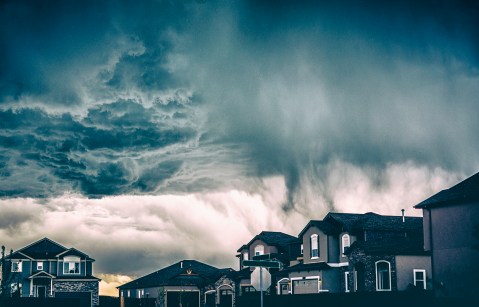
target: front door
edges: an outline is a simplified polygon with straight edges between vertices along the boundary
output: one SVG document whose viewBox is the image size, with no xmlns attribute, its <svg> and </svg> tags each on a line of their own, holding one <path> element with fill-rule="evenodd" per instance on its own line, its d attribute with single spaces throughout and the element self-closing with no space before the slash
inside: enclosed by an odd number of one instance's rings
<svg viewBox="0 0 479 307">
<path fill-rule="evenodd" d="M 42 298 L 46 298 L 46 287 L 44 286 L 37 286 L 37 297 Z"/>
</svg>

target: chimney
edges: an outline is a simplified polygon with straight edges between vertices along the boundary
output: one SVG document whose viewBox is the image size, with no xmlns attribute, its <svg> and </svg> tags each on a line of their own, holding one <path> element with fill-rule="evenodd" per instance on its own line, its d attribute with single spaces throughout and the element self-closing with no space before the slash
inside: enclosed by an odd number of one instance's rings
<svg viewBox="0 0 479 307">
<path fill-rule="evenodd" d="M 401 209 L 402 215 L 402 221 L 404 224 L 405 220 L 405 214 L 404 216 L 405 209 Z"/>
</svg>

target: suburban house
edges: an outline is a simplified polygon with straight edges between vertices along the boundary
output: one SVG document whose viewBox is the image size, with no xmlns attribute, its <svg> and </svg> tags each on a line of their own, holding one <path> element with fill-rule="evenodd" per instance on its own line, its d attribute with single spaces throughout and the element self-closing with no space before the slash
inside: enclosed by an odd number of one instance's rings
<svg viewBox="0 0 479 307">
<path fill-rule="evenodd" d="M 332 212 L 327 214 L 323 220 L 313 220 L 308 223 L 298 236 L 302 244 L 302 253 L 301 262 L 282 271 L 284 277 L 277 281 L 277 294 L 295 294 L 329 292 L 376 291 L 384 291 L 405 290 L 413 285 L 419 286 L 424 289 L 430 288 L 430 284 L 426 282 L 430 270 L 430 256 L 422 249 L 422 218 L 416 217 L 392 216 L 385 216 L 373 213 L 359 214 L 337 213 Z"/>
<path fill-rule="evenodd" d="M 234 280 L 236 272 L 232 268 L 221 269 L 205 264 L 195 260 L 183 260 L 118 287 L 121 300 L 122 307 L 127 307 L 128 298 L 152 298 L 156 300 L 156 306 L 173 307 L 182 306 L 195 307 L 204 306 L 213 307 L 218 305 L 228 307 L 234 306 L 235 294 L 235 285 Z"/>
<path fill-rule="evenodd" d="M 261 233 L 253 237 L 247 244 L 243 245 L 237 250 L 238 254 L 236 256 L 239 260 L 239 266 L 240 270 L 237 275 L 237 283 L 239 286 L 239 295 L 241 295 L 248 292 L 255 291 L 251 283 L 251 272 L 255 269 L 252 267 L 243 267 L 243 260 L 252 260 L 254 256 L 269 254 L 270 260 L 279 261 L 281 264 L 281 269 L 289 267 L 291 262 L 297 263 L 296 259 L 300 256 L 300 250 L 301 242 L 299 242 L 298 238 L 281 232 L 263 231 Z M 278 273 L 279 269 L 269 269 L 272 276 L 273 285 L 276 285 L 275 279 L 282 277 Z"/>
<path fill-rule="evenodd" d="M 93 276 L 93 263 L 95 260 L 91 258 L 86 254 L 74 248 L 67 248 L 47 238 L 43 238 L 6 256 L 2 279 L 10 285 L 12 295 L 22 297 L 35 297 L 44 298 L 48 297 L 63 298 L 79 298 L 86 306 L 98 306 L 99 302 L 98 292 L 99 290 L 99 279 Z"/>
<path fill-rule="evenodd" d="M 477 287 L 475 283 L 479 272 L 479 172 L 472 176 L 452 187 L 436 194 L 418 204 L 415 208 L 422 209 L 424 218 L 424 246 L 426 250 L 431 252 L 432 260 L 432 276 L 435 294 L 442 297 L 452 297 L 477 300 Z"/>
</svg>

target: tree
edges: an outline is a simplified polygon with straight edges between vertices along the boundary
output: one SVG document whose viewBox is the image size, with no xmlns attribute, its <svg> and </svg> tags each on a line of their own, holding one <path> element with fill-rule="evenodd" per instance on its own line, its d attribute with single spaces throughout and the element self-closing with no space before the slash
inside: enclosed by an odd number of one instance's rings
<svg viewBox="0 0 479 307">
<path fill-rule="evenodd" d="M 5 256 L 5 246 L 2 245 L 1 249 L 0 272 L 0 297 L 8 297 L 15 296 L 19 297 L 21 293 L 21 284 L 20 279 L 21 277 L 19 273 L 12 272 L 11 260 L 10 262 Z M 13 255 L 13 250 L 11 250 L 9 255 Z"/>
</svg>

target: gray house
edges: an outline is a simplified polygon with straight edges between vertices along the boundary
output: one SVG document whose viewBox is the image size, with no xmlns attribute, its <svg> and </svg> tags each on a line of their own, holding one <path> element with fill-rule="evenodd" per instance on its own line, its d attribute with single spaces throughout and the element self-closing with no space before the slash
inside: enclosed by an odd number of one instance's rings
<svg viewBox="0 0 479 307">
<path fill-rule="evenodd" d="M 82 306 L 97 306 L 99 303 L 98 293 L 100 280 L 92 275 L 94 259 L 91 258 L 86 254 L 74 248 L 67 248 L 47 238 L 44 238 L 20 249 L 5 257 L 6 260 L 2 272 L 2 278 L 4 282 L 8 282 L 12 296 L 25 297 L 36 297 L 77 298 L 82 302 Z"/>
<path fill-rule="evenodd" d="M 424 222 L 424 243 L 425 249 L 432 252 L 432 274 L 435 292 L 438 296 L 468 298 L 477 298 L 477 276 L 479 276 L 479 172 L 450 188 L 439 192 L 414 207 L 423 210 Z"/>
<path fill-rule="evenodd" d="M 235 285 L 234 280 L 236 272 L 232 268 L 221 269 L 205 264 L 195 260 L 183 260 L 118 287 L 122 306 L 127 306 L 128 298 L 154 298 L 156 301 L 156 306 L 169 307 L 175 307 L 182 306 L 194 307 L 205 306 L 212 307 L 219 306 L 230 307 L 234 306 L 235 294 Z"/>
<path fill-rule="evenodd" d="M 422 217 L 385 216 L 373 213 L 359 214 L 337 213 L 331 212 L 322 220 L 311 220 L 299 234 L 299 238 L 302 242 L 302 263 L 294 265 L 284 270 L 289 275 L 278 281 L 279 294 L 295 294 L 329 292 L 378 291 L 387 291 L 404 290 L 413 285 L 426 289 L 431 288 L 426 278 L 430 272 L 430 256 L 423 251 L 422 228 Z"/>
</svg>

